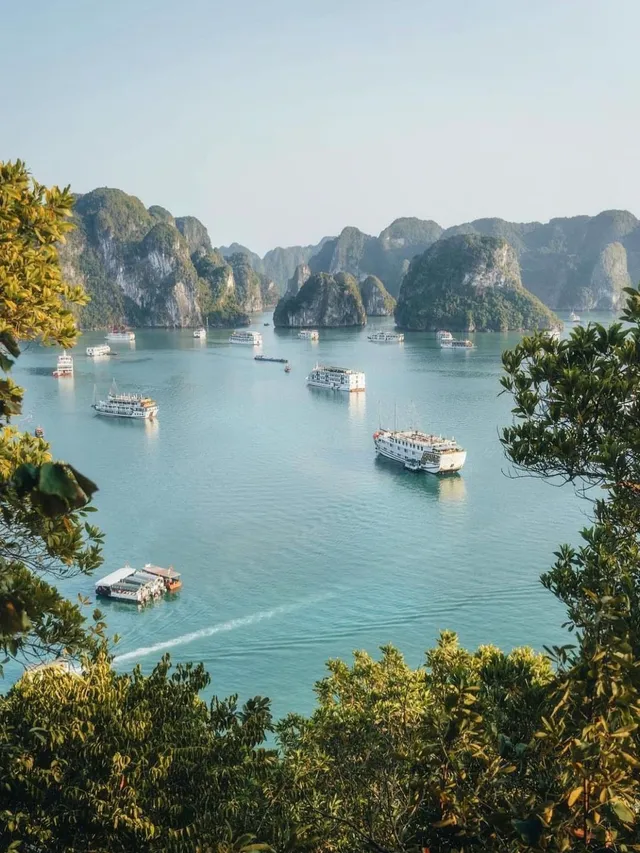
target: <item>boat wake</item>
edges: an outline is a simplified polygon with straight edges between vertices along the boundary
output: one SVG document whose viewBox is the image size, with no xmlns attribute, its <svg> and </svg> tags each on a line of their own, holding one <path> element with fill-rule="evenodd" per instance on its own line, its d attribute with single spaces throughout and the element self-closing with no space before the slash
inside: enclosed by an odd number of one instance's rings
<svg viewBox="0 0 640 853">
<path fill-rule="evenodd" d="M 204 638 L 238 629 L 286 614 L 330 597 L 331 594 L 327 594 L 267 610 L 240 617 L 223 622 L 164 641 L 130 651 L 115 657 L 113 663 L 117 665 L 131 661 L 136 661 L 142 657 L 161 652 Z"/>
</svg>

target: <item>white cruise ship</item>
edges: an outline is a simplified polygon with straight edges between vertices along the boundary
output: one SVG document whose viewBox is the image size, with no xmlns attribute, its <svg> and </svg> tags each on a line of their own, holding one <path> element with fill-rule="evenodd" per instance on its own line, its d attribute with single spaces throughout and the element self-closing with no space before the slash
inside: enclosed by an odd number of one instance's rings
<svg viewBox="0 0 640 853">
<path fill-rule="evenodd" d="M 452 339 L 450 340 L 440 340 L 440 347 L 446 349 L 473 349 L 474 345 L 473 342 L 467 339 L 462 340 Z"/>
<path fill-rule="evenodd" d="M 72 377 L 74 372 L 73 360 L 72 356 L 63 351 L 63 353 L 58 356 L 56 370 L 53 371 L 53 377 L 57 378 Z"/>
<path fill-rule="evenodd" d="M 572 322 L 580 322 L 581 319 L 579 315 L 573 311 L 570 313 L 569 320 Z"/>
<path fill-rule="evenodd" d="M 110 345 L 102 345 L 90 346 L 86 348 L 86 355 L 89 357 L 100 357 L 110 355 L 111 351 Z"/>
<path fill-rule="evenodd" d="M 316 330 L 301 330 L 298 334 L 298 338 L 303 339 L 313 340 L 315 341 L 319 340 L 319 332 Z"/>
<path fill-rule="evenodd" d="M 461 470 L 466 459 L 466 451 L 453 440 L 434 435 L 429 435 L 415 430 L 401 431 L 379 429 L 373 435 L 376 453 L 402 463 L 405 468 L 414 471 L 424 471 L 436 474 L 451 473 Z"/>
<path fill-rule="evenodd" d="M 253 346 L 262 346 L 262 334 L 254 331 L 239 331 L 235 330 L 229 338 L 229 342 L 233 344 L 241 344 Z"/>
<path fill-rule="evenodd" d="M 135 340 L 135 336 L 134 332 L 124 329 L 120 329 L 115 327 L 106 335 L 105 340 L 113 342 L 130 342 Z"/>
<path fill-rule="evenodd" d="M 365 374 L 361 372 L 339 367 L 316 365 L 306 379 L 307 385 L 341 391 L 350 392 L 357 392 L 365 390 Z"/>
<path fill-rule="evenodd" d="M 119 393 L 114 383 L 106 400 L 96 401 L 91 405 L 97 413 L 104 416 L 128 418 L 140 420 L 145 420 L 156 417 L 159 408 L 156 402 L 152 399 L 139 394 Z"/>
<path fill-rule="evenodd" d="M 204 328 L 198 328 L 200 329 L 195 329 L 193 332 L 193 337 L 196 338 L 202 339 L 206 338 L 206 329 Z"/>
<path fill-rule="evenodd" d="M 389 343 L 404 343 L 404 334 L 384 331 L 380 331 L 368 335 L 368 340 L 372 342 Z"/>
</svg>

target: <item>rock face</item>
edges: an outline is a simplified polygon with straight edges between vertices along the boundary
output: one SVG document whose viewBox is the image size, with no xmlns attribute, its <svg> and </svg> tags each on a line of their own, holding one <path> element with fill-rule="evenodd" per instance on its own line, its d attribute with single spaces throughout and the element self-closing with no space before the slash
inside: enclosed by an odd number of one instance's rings
<svg viewBox="0 0 640 853">
<path fill-rule="evenodd" d="M 311 270 L 307 264 L 301 264 L 296 267 L 293 275 L 289 280 L 285 296 L 288 297 L 295 297 L 301 288 L 311 276 Z"/>
<path fill-rule="evenodd" d="M 174 217 L 164 208 L 154 205 L 147 211 L 139 199 L 115 189 L 101 188 L 77 198 L 74 213 L 75 229 L 59 249 L 63 273 L 69 282 L 84 287 L 92 301 L 78 312 L 78 323 L 85 328 L 104 327 L 113 324 L 160 326 L 198 326 L 208 317 L 210 325 L 237 325 L 250 322 L 246 313 L 273 306 L 277 299 L 277 290 L 271 281 L 261 277 L 242 261 L 238 263 L 238 286 L 235 280 L 233 266 L 227 263 L 219 252 L 213 251 L 206 227 L 194 217 Z"/>
<path fill-rule="evenodd" d="M 357 282 L 352 276 L 340 272 L 334 276 L 326 273 L 320 273 L 309 276 L 294 295 L 292 287 L 279 302 L 273 316 L 274 327 L 328 327 L 361 326 L 366 324 L 366 316 Z"/>
<path fill-rule="evenodd" d="M 220 248 L 224 258 L 229 258 L 232 254 L 242 253 L 248 256 L 250 263 L 254 270 L 260 274 L 264 275 L 275 283 L 280 293 L 285 291 L 289 280 L 294 273 L 297 266 L 304 264 L 321 249 L 324 244 L 331 238 L 325 237 L 317 244 L 305 246 L 277 247 L 269 251 L 261 258 L 255 253 L 246 247 L 236 243 Z"/>
<path fill-rule="evenodd" d="M 452 331 L 471 331 L 519 329 L 549 329 L 559 322 L 549 309 L 538 299 L 523 287 L 516 252 L 504 238 L 489 237 L 477 235 L 457 235 L 437 242 L 423 254 L 413 260 L 403 281 L 395 312 L 396 323 L 403 328 L 418 330 L 448 329 Z"/>
<path fill-rule="evenodd" d="M 590 287 L 581 300 L 588 308 L 611 309 L 618 309 L 622 300 L 623 289 L 633 285 L 628 270 L 627 252 L 620 242 L 611 242 L 603 249 L 591 274 Z"/>
<path fill-rule="evenodd" d="M 368 316 L 387 316 L 392 315 L 396 304 L 396 301 L 386 290 L 380 279 L 375 276 L 368 276 L 359 285 L 365 311 Z"/>
<path fill-rule="evenodd" d="M 396 296 L 412 257 L 422 253 L 437 240 L 463 234 L 482 235 L 505 239 L 517 254 L 525 287 L 552 308 L 588 308 L 608 304 L 615 308 L 621 284 L 629 276 L 632 282 L 640 281 L 640 222 L 626 210 L 610 210 L 593 217 L 585 216 L 552 219 L 547 223 L 515 223 L 496 218 L 480 219 L 444 230 L 435 221 L 404 218 L 396 220 L 375 238 L 351 228 L 345 229 L 338 238 L 327 241 L 321 250 L 308 261 L 313 272 L 349 272 L 359 278 L 372 274 L 380 278 L 391 293 Z M 626 276 L 621 251 L 607 248 L 618 243 L 626 252 Z M 611 274 L 604 271 L 602 263 L 612 266 L 614 256 L 616 270 Z"/>
</svg>

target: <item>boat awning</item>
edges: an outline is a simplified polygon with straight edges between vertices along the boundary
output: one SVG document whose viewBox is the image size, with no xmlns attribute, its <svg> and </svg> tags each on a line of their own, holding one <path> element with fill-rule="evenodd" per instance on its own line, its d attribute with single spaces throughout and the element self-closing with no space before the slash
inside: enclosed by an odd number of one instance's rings
<svg viewBox="0 0 640 853">
<path fill-rule="evenodd" d="M 130 566 L 126 566 L 116 570 L 95 583 L 95 587 L 102 586 L 111 586 L 116 583 L 117 583 L 134 574 L 135 570 Z"/>
<path fill-rule="evenodd" d="M 166 568 L 159 567 L 151 564 L 145 564 L 142 571 L 165 579 L 176 579 L 180 577 L 180 573 L 176 572 L 172 567 Z"/>
</svg>

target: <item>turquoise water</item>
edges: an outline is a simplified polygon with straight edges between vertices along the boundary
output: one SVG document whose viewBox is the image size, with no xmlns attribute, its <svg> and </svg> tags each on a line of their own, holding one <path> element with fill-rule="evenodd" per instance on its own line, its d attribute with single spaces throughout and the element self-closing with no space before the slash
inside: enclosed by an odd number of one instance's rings
<svg viewBox="0 0 640 853">
<path fill-rule="evenodd" d="M 96 519 L 106 535 L 104 574 L 126 563 L 171 565 L 183 573 L 184 589 L 177 595 L 139 612 L 127 604 L 101 603 L 111 631 L 120 635 L 118 667 L 151 666 L 167 650 L 175 661 L 202 660 L 212 674 L 215 693 L 271 696 L 277 714 L 311 709 L 314 681 L 322 676 L 324 660 L 394 642 L 416 666 L 441 629 L 457 629 L 464 644 L 533 645 L 560 641 L 563 611 L 537 581 L 561 541 L 576 541 L 587 507 L 569 490 L 531 479 L 510 479 L 498 437 L 499 426 L 509 421 L 510 399 L 499 396 L 500 352 L 518 341 L 519 334 L 477 334 L 475 351 L 440 351 L 432 334 L 407 334 L 404 346 L 368 343 L 367 332 L 393 325 L 386 319 L 371 322 L 365 330 L 323 330 L 320 342 L 300 341 L 295 333 L 262 326 L 267 314 L 252 325 L 264 335 L 263 353 L 290 358 L 293 372 L 285 375 L 282 364 L 255 363 L 252 348 L 228 345 L 228 331 L 210 331 L 206 342 L 193 338 L 191 331 L 138 330 L 135 347 L 113 343 L 119 358 L 97 361 L 85 358 L 84 347 L 103 341 L 103 333 L 85 333 L 75 351 L 75 379 L 58 381 L 50 377 L 57 351 L 31 346 L 19 360 L 14 379 L 26 387 L 25 415 L 18 424 L 30 430 L 41 424 L 57 458 L 67 459 L 99 484 Z M 414 425 L 455 437 L 469 452 L 462 476 L 445 479 L 411 473 L 374 455 L 372 433 L 379 424 L 392 425 L 396 404 L 398 427 Z M 95 385 L 104 395 L 113 376 L 121 390 L 144 390 L 159 402 L 158 423 L 99 418 L 91 408 Z M 365 395 L 341 395 L 305 387 L 305 376 L 316 360 L 365 370 L 368 385 Z M 83 577 L 66 583 L 65 592 L 93 597 L 93 579 Z"/>
</svg>

